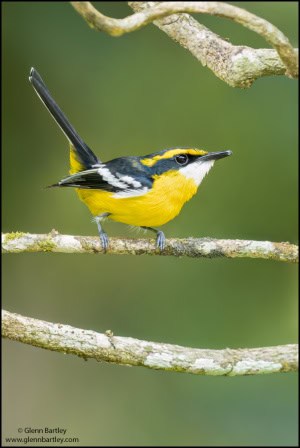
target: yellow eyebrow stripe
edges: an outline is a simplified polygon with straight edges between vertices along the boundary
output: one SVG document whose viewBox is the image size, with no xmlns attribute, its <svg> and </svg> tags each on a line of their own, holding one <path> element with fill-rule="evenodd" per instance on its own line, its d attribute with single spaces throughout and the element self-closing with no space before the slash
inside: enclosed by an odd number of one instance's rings
<svg viewBox="0 0 300 448">
<path fill-rule="evenodd" d="M 162 154 L 159 154 L 151 158 L 147 158 L 139 160 L 146 166 L 151 167 L 156 164 L 159 160 L 165 159 L 169 159 L 178 154 L 185 154 L 196 155 L 201 156 L 207 154 L 207 151 L 196 149 L 182 149 L 178 148 L 180 149 L 171 149 Z"/>
</svg>

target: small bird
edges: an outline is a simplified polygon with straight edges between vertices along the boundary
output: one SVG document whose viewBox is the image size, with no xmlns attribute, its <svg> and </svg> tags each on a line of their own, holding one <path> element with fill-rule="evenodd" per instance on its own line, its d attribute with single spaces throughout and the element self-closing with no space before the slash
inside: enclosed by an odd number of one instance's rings
<svg viewBox="0 0 300 448">
<path fill-rule="evenodd" d="M 134 156 L 120 157 L 103 163 L 80 137 L 56 103 L 38 72 L 31 67 L 29 79 L 37 94 L 70 142 L 70 175 L 48 187 L 74 187 L 79 197 L 87 206 L 92 214 L 97 225 L 102 247 L 105 252 L 109 244 L 108 236 L 103 228 L 102 221 L 106 218 L 129 225 L 135 226 L 150 230 L 156 233 L 156 244 L 158 249 L 163 250 L 165 246 L 165 234 L 157 228 L 175 218 L 180 212 L 184 204 L 196 194 L 198 188 L 204 177 L 212 167 L 215 161 L 233 154 L 229 150 L 217 152 L 208 152 L 202 149 L 190 148 L 170 148 L 142 156 Z"/>
</svg>

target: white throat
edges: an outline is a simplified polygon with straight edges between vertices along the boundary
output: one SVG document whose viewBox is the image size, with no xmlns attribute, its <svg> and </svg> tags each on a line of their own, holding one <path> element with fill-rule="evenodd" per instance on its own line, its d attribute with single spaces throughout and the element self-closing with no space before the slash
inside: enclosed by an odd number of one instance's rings
<svg viewBox="0 0 300 448">
<path fill-rule="evenodd" d="M 205 176 L 210 170 L 213 167 L 215 160 L 210 160 L 205 162 L 198 161 L 200 162 L 195 162 L 188 165 L 179 169 L 180 173 L 183 174 L 186 178 L 194 180 L 197 186 L 199 186 Z"/>
</svg>

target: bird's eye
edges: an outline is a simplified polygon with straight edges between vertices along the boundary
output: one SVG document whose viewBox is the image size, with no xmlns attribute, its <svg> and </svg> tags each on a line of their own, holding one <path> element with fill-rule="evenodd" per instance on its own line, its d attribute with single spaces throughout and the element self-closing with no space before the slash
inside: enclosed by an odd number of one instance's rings
<svg viewBox="0 0 300 448">
<path fill-rule="evenodd" d="M 188 163 L 188 159 L 189 160 L 187 155 L 185 154 L 181 154 L 177 156 L 176 155 L 175 159 L 178 164 L 182 166 L 186 165 Z"/>
</svg>

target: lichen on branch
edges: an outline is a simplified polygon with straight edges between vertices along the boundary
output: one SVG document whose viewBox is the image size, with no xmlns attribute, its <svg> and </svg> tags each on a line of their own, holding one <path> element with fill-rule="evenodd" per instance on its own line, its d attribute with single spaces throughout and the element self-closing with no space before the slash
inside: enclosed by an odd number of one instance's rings
<svg viewBox="0 0 300 448">
<path fill-rule="evenodd" d="M 200 375 L 229 376 L 254 375 L 271 373 L 298 371 L 298 348 L 296 344 L 268 347 L 218 350 L 190 348 L 176 345 L 139 340 L 133 338 L 115 336 L 110 329 L 103 334 L 92 331 L 76 328 L 66 325 L 39 320 L 2 310 L 2 336 L 7 339 L 58 352 L 76 355 L 86 360 L 91 358 L 100 361 L 130 366 L 141 366 L 157 370 L 163 370 L 190 373 Z"/>
<path fill-rule="evenodd" d="M 165 248 L 161 252 L 156 246 L 155 240 L 143 239 L 132 239 L 110 238 L 109 246 L 106 254 L 131 255 L 154 255 L 199 258 L 218 258 L 222 257 L 231 258 L 258 258 L 296 263 L 298 262 L 298 246 L 285 242 L 254 241 L 248 240 L 204 238 L 187 238 L 183 239 L 173 238 L 167 239 Z M 48 234 L 34 234 L 19 232 L 15 232 L 2 234 L 2 253 L 50 252 L 57 253 L 88 253 L 99 254 L 104 253 L 98 237 L 63 235 L 54 230 Z"/>
</svg>

